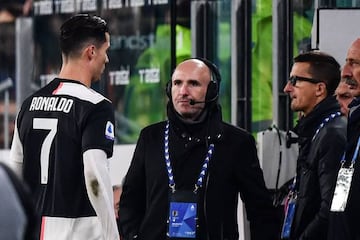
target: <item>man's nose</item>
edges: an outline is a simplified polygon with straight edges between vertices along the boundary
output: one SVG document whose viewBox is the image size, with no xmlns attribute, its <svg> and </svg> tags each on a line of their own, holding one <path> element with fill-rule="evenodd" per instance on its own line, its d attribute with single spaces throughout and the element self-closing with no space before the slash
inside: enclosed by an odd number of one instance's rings
<svg viewBox="0 0 360 240">
<path fill-rule="evenodd" d="M 292 90 L 292 86 L 293 87 L 289 81 L 288 81 L 285 86 L 283 90 L 285 94 L 286 93 L 288 93 Z"/>
<path fill-rule="evenodd" d="M 341 77 L 352 77 L 352 72 L 351 67 L 347 64 L 345 64 L 342 69 L 341 73 Z"/>
<path fill-rule="evenodd" d="M 180 88 L 180 94 L 185 95 L 189 94 L 188 93 L 188 86 L 185 84 L 183 84 Z"/>
</svg>

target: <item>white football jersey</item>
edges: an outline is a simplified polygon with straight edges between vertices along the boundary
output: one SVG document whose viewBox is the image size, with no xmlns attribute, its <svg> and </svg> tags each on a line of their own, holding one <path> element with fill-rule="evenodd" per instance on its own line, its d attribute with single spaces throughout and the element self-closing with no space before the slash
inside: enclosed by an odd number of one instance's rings
<svg viewBox="0 0 360 240">
<path fill-rule="evenodd" d="M 104 151 L 109 159 L 113 154 L 114 134 L 114 112 L 111 102 L 100 94 L 77 81 L 55 78 L 52 82 L 29 97 L 25 100 L 17 117 L 15 134 L 11 151 L 18 153 L 11 156 L 17 156 L 11 160 L 23 164 L 22 177 L 29 187 L 36 204 L 36 211 L 41 214 L 43 224 L 40 234 L 51 234 L 60 239 L 97 239 L 101 231 L 96 214 L 88 198 L 84 177 L 83 152 L 92 149 L 99 149 Z M 81 238 L 75 235 L 77 230 L 87 234 Z"/>
</svg>

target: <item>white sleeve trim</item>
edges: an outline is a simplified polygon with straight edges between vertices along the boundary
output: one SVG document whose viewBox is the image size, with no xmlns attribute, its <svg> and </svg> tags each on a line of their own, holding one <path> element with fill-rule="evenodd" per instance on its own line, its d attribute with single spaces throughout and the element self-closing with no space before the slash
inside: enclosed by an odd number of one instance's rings
<svg viewBox="0 0 360 240">
<path fill-rule="evenodd" d="M 14 131 L 13 139 L 10 152 L 10 160 L 6 162 L 9 164 L 9 166 L 15 173 L 20 179 L 23 179 L 22 175 L 23 155 L 23 146 L 19 136 L 17 123 L 17 119 L 15 120 L 16 124 Z"/>
</svg>

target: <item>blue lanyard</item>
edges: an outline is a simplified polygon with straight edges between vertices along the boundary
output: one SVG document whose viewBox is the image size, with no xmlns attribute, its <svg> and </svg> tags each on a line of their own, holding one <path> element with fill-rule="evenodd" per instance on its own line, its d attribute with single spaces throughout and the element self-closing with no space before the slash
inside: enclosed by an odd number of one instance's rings
<svg viewBox="0 0 360 240">
<path fill-rule="evenodd" d="M 169 186 L 172 190 L 172 192 L 175 192 L 175 184 L 172 167 L 171 166 L 169 152 L 169 122 L 168 120 L 165 128 L 164 147 L 164 153 L 167 171 L 168 173 L 169 182 Z M 196 193 L 199 188 L 202 187 L 203 181 L 207 171 L 209 162 L 212 156 L 214 149 L 214 144 L 210 144 L 201 170 L 197 181 L 195 185 L 194 193 Z"/>
<path fill-rule="evenodd" d="M 313 141 L 323 127 L 329 122 L 337 117 L 341 116 L 341 112 L 338 111 L 338 112 L 330 114 L 328 118 L 327 116 L 319 126 L 316 131 L 312 139 L 312 141 Z"/>
<path fill-rule="evenodd" d="M 360 144 L 360 136 L 359 136 L 355 150 L 352 157 L 351 164 L 349 168 L 353 168 L 353 167 L 355 163 L 359 152 Z M 345 151 L 341 159 L 341 166 L 343 166 L 343 165 L 346 161 L 345 157 L 346 153 L 346 151 Z"/>
<path fill-rule="evenodd" d="M 314 140 L 322 128 L 328 123 L 337 117 L 341 116 L 341 112 L 337 111 L 338 112 L 332 113 L 327 117 L 324 119 L 315 132 L 314 137 L 313 135 L 312 141 L 314 141 Z M 295 175 L 294 180 L 290 188 L 294 193 L 296 190 L 296 184 L 298 180 L 298 175 Z M 359 140 L 358 142 L 357 153 L 359 149 Z M 343 158 L 345 158 L 345 154 L 344 152 Z"/>
</svg>

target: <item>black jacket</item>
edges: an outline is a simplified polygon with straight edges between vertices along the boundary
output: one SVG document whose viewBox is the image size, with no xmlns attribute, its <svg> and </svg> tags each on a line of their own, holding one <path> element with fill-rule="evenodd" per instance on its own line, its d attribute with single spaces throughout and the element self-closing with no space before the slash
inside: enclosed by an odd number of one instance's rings
<svg viewBox="0 0 360 240">
<path fill-rule="evenodd" d="M 358 154 L 354 167 L 354 172 L 350 189 L 347 204 L 344 212 L 330 212 L 329 223 L 329 231 L 328 240 L 335 240 L 339 239 L 346 240 L 360 240 L 359 218 L 360 214 L 360 160 Z M 360 136 L 360 99 L 356 99 L 350 104 L 351 108 L 348 122 L 347 135 L 346 158 L 346 166 L 349 166 L 354 153 L 355 148 L 357 144 L 358 139 Z"/>
<path fill-rule="evenodd" d="M 299 155 L 297 163 L 297 183 L 298 195 L 297 204 L 292 231 L 292 239 L 311 240 L 318 240 L 327 239 L 328 221 L 329 209 L 335 186 L 340 160 L 345 148 L 346 140 L 346 118 L 342 116 L 334 118 L 320 127 L 324 120 L 332 114 L 340 111 L 339 105 L 334 97 L 328 97 L 318 104 L 311 113 L 299 120 L 298 125 L 294 128 L 299 137 Z M 319 133 L 315 133 L 319 128 Z"/>
<path fill-rule="evenodd" d="M 193 190 L 207 151 L 208 144 L 215 143 L 214 152 L 209 164 L 209 169 L 204 181 L 204 185 L 199 191 L 199 226 L 197 240 L 233 240 L 238 239 L 237 210 L 239 193 L 245 204 L 247 216 L 250 222 L 252 240 L 258 240 L 277 239 L 278 230 L 276 227 L 278 222 L 271 201 L 269 193 L 265 186 L 262 171 L 259 165 L 254 138 L 243 130 L 222 122 L 219 106 L 215 106 L 202 123 L 186 124 L 180 120 L 169 102 L 168 115 L 170 123 L 169 144 L 170 158 L 177 190 Z M 130 167 L 124 181 L 123 191 L 120 202 L 120 228 L 125 240 L 130 239 L 136 234 L 140 240 L 162 240 L 166 239 L 168 213 L 168 196 L 169 192 L 168 179 L 164 157 L 164 131 L 166 122 L 161 122 L 142 129 Z"/>
</svg>

